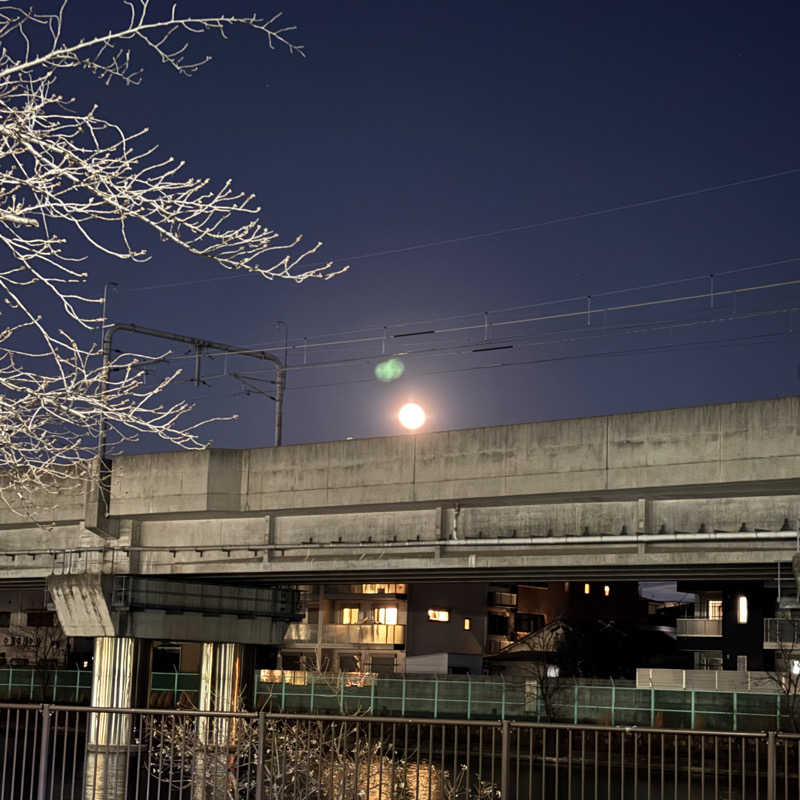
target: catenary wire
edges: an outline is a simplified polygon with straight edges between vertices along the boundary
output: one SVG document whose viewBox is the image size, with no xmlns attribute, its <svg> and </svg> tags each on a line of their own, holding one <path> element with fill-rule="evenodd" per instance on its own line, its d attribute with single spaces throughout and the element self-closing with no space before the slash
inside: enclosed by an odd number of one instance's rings
<svg viewBox="0 0 800 800">
<path fill-rule="evenodd" d="M 407 253 L 429 248 L 522 232 L 590 218 L 605 216 L 620 212 L 703 195 L 709 193 L 767 181 L 800 173 L 800 167 L 760 175 L 734 181 L 617 205 L 605 208 L 552 218 L 531 223 L 425 242 L 418 243 L 396 248 L 374 251 L 332 259 L 338 262 L 353 261 Z M 232 274 L 203 279 L 130 287 L 125 291 L 143 291 L 157 289 L 172 288 L 227 280 L 243 277 L 254 273 L 238 271 Z"/>
</svg>

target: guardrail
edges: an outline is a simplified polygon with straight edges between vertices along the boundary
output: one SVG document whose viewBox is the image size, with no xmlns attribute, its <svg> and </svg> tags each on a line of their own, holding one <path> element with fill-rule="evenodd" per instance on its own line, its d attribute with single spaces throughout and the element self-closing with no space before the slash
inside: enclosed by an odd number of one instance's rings
<svg viewBox="0 0 800 800">
<path fill-rule="evenodd" d="M 463 800 L 541 800 L 560 797 L 732 797 L 788 800 L 800 794 L 800 736 L 793 734 L 690 731 L 490 721 L 405 719 L 247 713 L 240 714 L 0 705 L 0 784 L 9 796 L 44 800 L 142 800 L 157 797 L 260 799 L 289 797 L 319 800 L 441 800 L 448 797 Z"/>
<path fill-rule="evenodd" d="M 78 704 L 84 701 L 89 702 L 92 680 L 92 670 L 72 670 L 49 668 L 25 667 L 0 668 L 0 698 L 7 700 L 24 701 L 70 702 Z"/>
<path fill-rule="evenodd" d="M 678 618 L 676 632 L 678 637 L 722 637 L 722 619 L 712 618 Z"/>
<path fill-rule="evenodd" d="M 405 625 L 367 624 L 326 624 L 322 626 L 322 644 L 405 644 Z M 318 639 L 319 626 L 315 624 L 299 623 L 289 624 L 284 640 L 285 643 L 316 643 Z"/>
<path fill-rule="evenodd" d="M 789 652 L 800 651 L 800 619 L 766 618 L 764 622 L 764 649 L 781 649 Z"/>
</svg>

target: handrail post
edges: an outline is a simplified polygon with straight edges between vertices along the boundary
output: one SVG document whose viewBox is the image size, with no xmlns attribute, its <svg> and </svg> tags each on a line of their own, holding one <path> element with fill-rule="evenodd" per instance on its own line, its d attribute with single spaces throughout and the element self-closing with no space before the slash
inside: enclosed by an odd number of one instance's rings
<svg viewBox="0 0 800 800">
<path fill-rule="evenodd" d="M 776 734 L 773 730 L 767 733 L 767 800 L 776 800 L 777 787 L 776 752 Z"/>
<path fill-rule="evenodd" d="M 434 676 L 434 692 L 433 715 L 434 719 L 438 718 L 438 701 L 439 689 L 438 674 Z"/>
<path fill-rule="evenodd" d="M 51 713 L 49 704 L 45 704 L 41 707 L 42 723 L 40 734 L 40 743 L 38 756 L 39 760 L 38 773 L 37 800 L 47 800 L 47 771 L 50 760 L 49 748 L 50 730 L 50 719 Z"/>
<path fill-rule="evenodd" d="M 655 703 L 654 692 L 655 690 L 651 682 L 650 693 L 650 726 L 655 728 Z"/>
<path fill-rule="evenodd" d="M 262 709 L 258 715 L 258 751 L 256 760 L 257 768 L 255 794 L 255 800 L 263 800 L 264 794 L 264 771 L 263 766 L 264 750 L 265 728 L 265 715 Z"/>
<path fill-rule="evenodd" d="M 615 683 L 612 678 L 611 695 L 611 724 L 613 727 L 616 723 L 616 687 Z"/>
<path fill-rule="evenodd" d="M 509 768 L 509 755 L 510 751 L 509 742 L 509 722 L 503 719 L 501 730 L 501 777 L 500 796 L 501 800 L 508 800 Z"/>
<path fill-rule="evenodd" d="M 578 724 L 578 711 L 579 689 L 579 685 L 577 682 L 574 684 L 573 699 L 573 724 Z"/>
<path fill-rule="evenodd" d="M 467 701 L 466 716 L 467 720 L 471 720 L 472 691 L 472 685 L 471 676 L 467 673 Z"/>
<path fill-rule="evenodd" d="M 281 699 L 281 712 L 285 711 L 286 703 L 286 671 L 282 669 Z"/>
</svg>

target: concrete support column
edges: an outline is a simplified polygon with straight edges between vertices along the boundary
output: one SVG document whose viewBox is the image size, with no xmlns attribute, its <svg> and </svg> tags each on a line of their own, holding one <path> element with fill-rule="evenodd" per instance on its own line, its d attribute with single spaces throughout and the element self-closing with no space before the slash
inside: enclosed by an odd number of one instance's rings
<svg viewBox="0 0 800 800">
<path fill-rule="evenodd" d="M 87 748 L 84 793 L 85 800 L 115 800 L 126 797 L 132 725 L 132 715 L 108 712 L 92 712 L 90 716 Z M 131 707 L 136 681 L 136 641 L 129 637 L 97 637 L 95 641 L 91 701 L 92 707 L 127 709 Z"/>
<path fill-rule="evenodd" d="M 200 716 L 197 720 L 198 752 L 195 763 L 193 800 L 223 800 L 228 797 L 231 782 L 236 780 L 237 773 L 231 772 L 230 765 L 234 762 L 237 734 L 237 721 L 229 717 Z M 203 644 L 200 681 L 199 710 L 209 712 L 235 712 L 241 710 L 243 698 L 242 693 L 245 682 L 245 646 L 228 642 L 207 642 Z"/>
</svg>

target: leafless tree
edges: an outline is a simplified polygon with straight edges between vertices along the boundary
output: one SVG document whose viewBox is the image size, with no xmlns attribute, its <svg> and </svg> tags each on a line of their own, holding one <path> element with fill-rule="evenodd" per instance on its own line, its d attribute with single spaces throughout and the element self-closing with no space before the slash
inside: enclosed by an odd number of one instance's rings
<svg viewBox="0 0 800 800">
<path fill-rule="evenodd" d="M 289 794 L 298 800 L 496 800 L 499 796 L 495 787 L 464 767 L 459 768 L 452 774 L 426 758 L 415 752 L 400 753 L 389 740 L 367 737 L 358 721 L 266 718 L 263 734 L 263 750 L 259 753 L 258 725 L 252 717 L 239 719 L 225 728 L 225 737 L 214 736 L 213 721 L 191 716 L 154 717 L 144 729 L 142 742 L 149 753 L 148 769 L 152 776 L 179 792 L 193 790 L 207 798 L 235 800 L 251 797 L 260 767 L 265 797 L 281 797 Z"/>
<path fill-rule="evenodd" d="M 98 430 L 105 423 L 112 446 L 148 433 L 186 449 L 205 446 L 195 423 L 189 423 L 190 404 L 180 401 L 162 405 L 159 396 L 178 374 L 173 373 L 154 386 L 144 385 L 141 356 L 131 353 L 115 356 L 110 373 L 101 366 L 95 329 L 102 324 L 102 300 L 89 288 L 88 259 L 94 254 L 138 264 L 151 256 L 136 240 L 148 228 L 165 241 L 228 269 L 297 281 L 332 277 L 345 269 L 329 263 L 306 266 L 321 245 L 304 246 L 300 237 L 285 242 L 260 219 L 253 195 L 235 190 L 229 180 L 215 187 L 208 178 L 186 175 L 183 162 L 159 154 L 146 129 L 130 133 L 100 114 L 97 105 L 68 99 L 58 91 L 65 70 L 84 69 L 106 83 L 131 88 L 143 77 L 133 58 L 137 47 L 153 50 L 165 66 L 189 77 L 210 59 L 190 55 L 189 43 L 202 34 L 217 33 L 225 39 L 234 28 L 250 28 L 264 36 L 269 47 L 303 55 L 303 48 L 290 39 L 293 28 L 282 25 L 279 18 L 221 16 L 207 17 L 180 16 L 174 6 L 166 17 L 153 16 L 150 0 L 123 0 L 129 15 L 120 29 L 75 42 L 66 41 L 62 31 L 68 9 L 66 0 L 52 14 L 0 1 L 0 240 L 6 255 L 0 266 L 0 289 L 4 302 L 0 327 L 0 468 L 4 469 L 0 491 L 7 502 L 18 505 L 31 485 L 42 487 L 75 475 L 74 469 L 94 456 Z"/>
<path fill-rule="evenodd" d="M 775 651 L 775 669 L 768 673 L 770 679 L 780 691 L 781 717 L 788 720 L 792 732 L 800 732 L 800 619 L 778 619 L 777 647 Z"/>
<path fill-rule="evenodd" d="M 509 675 L 525 680 L 526 708 L 539 713 L 544 721 L 554 721 L 558 719 L 558 706 L 568 688 L 568 681 L 561 675 L 558 654 L 570 629 L 561 621 L 554 621 L 511 646 L 506 650 L 514 651 L 519 660 L 512 662 L 513 666 Z"/>
</svg>

